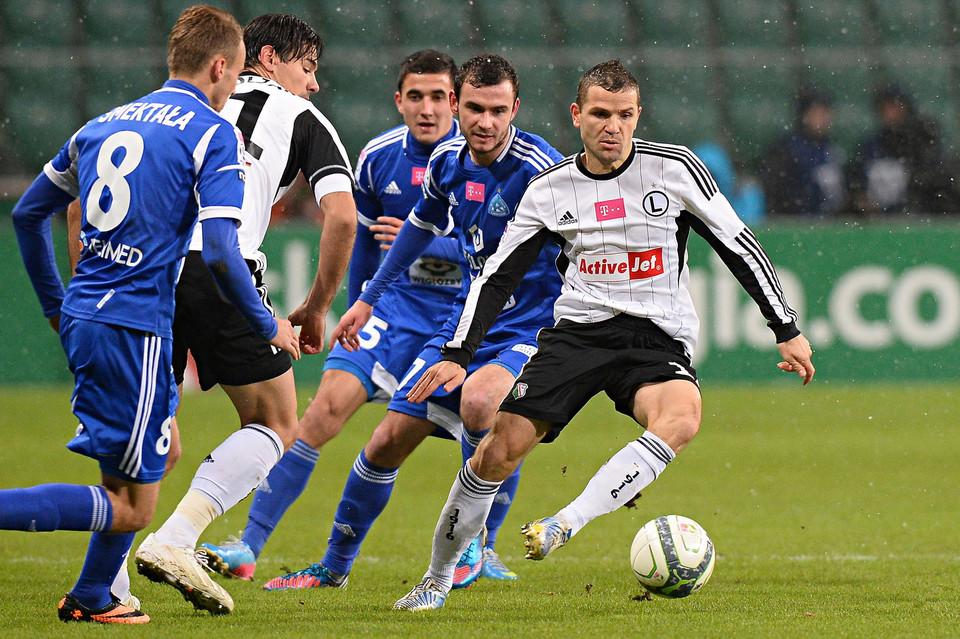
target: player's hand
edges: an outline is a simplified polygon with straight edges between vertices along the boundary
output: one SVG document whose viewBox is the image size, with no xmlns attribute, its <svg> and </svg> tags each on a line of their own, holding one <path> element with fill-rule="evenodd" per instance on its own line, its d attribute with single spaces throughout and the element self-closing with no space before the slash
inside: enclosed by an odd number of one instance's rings
<svg viewBox="0 0 960 639">
<path fill-rule="evenodd" d="M 426 399 L 442 385 L 447 393 L 451 392 L 464 382 L 466 375 L 465 369 L 455 362 L 443 360 L 437 363 L 426 370 L 411 390 L 406 396 L 407 400 L 413 403 L 420 403 Z"/>
<path fill-rule="evenodd" d="M 276 334 L 273 339 L 269 340 L 270 344 L 291 354 L 294 360 L 299 360 L 301 356 L 298 337 L 294 328 L 289 320 L 279 319 L 275 319 L 278 329 Z"/>
<path fill-rule="evenodd" d="M 814 377 L 815 369 L 812 363 L 812 350 L 808 341 L 802 334 L 778 345 L 778 349 L 783 359 L 778 365 L 781 370 L 797 373 L 803 380 L 804 385 L 808 384 Z"/>
<path fill-rule="evenodd" d="M 400 230 L 403 224 L 403 220 L 394 217 L 384 216 L 377 217 L 377 224 L 370 225 L 369 230 L 374 233 L 374 238 L 380 242 L 380 248 L 384 250 L 388 250 L 392 244 Z"/>
<path fill-rule="evenodd" d="M 331 349 L 336 342 L 351 352 L 361 349 L 358 336 L 359 332 L 372 315 L 373 307 L 365 302 L 358 300 L 343 316 L 333 332 L 330 344 Z"/>
<path fill-rule="evenodd" d="M 60 329 L 59 331 L 60 319 L 60 314 L 48 318 L 48 321 L 53 330 L 59 335 Z"/>
<path fill-rule="evenodd" d="M 312 308 L 305 301 L 287 317 L 293 326 L 300 326 L 299 346 L 303 353 L 309 355 L 319 354 L 323 351 L 325 338 L 325 326 L 326 312 Z"/>
<path fill-rule="evenodd" d="M 170 446 L 167 455 L 164 472 L 164 478 L 173 470 L 182 455 L 182 449 L 181 440 L 179 434 L 178 423 L 176 417 L 173 417 L 171 421 L 170 442 Z"/>
</svg>

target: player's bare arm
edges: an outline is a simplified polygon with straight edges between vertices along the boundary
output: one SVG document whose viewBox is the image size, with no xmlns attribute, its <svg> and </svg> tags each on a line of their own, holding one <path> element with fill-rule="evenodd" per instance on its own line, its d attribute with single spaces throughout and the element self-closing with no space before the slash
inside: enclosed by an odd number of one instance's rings
<svg viewBox="0 0 960 639">
<path fill-rule="evenodd" d="M 463 383 L 466 377 L 466 370 L 455 362 L 443 360 L 437 363 L 426 370 L 415 385 L 407 395 L 407 400 L 413 403 L 420 403 L 426 399 L 442 385 L 446 392 L 451 392 Z"/>
<path fill-rule="evenodd" d="M 374 233 L 374 238 L 380 242 L 380 248 L 383 250 L 388 250 L 392 244 L 404 221 L 395 217 L 381 216 L 377 218 L 377 223 L 369 227 L 370 232 Z"/>
<path fill-rule="evenodd" d="M 360 346 L 358 335 L 363 326 L 367 323 L 372 315 L 373 307 L 365 302 L 358 300 L 343 316 L 333 332 L 329 347 L 332 348 L 334 344 L 339 342 L 346 350 L 351 351 L 359 350 Z"/>
<path fill-rule="evenodd" d="M 812 360 L 812 349 L 807 339 L 801 334 L 787 341 L 778 344 L 778 349 L 783 359 L 778 365 L 781 370 L 797 373 L 803 380 L 803 385 L 808 384 L 814 377 L 815 370 Z"/>
<path fill-rule="evenodd" d="M 317 354 L 323 351 L 325 334 L 325 318 L 346 271 L 356 234 L 356 207 L 352 194 L 347 192 L 332 192 L 322 197 L 320 205 L 324 223 L 320 244 L 320 258 L 315 280 L 305 301 L 288 318 L 293 324 L 301 327 L 300 346 L 305 354 Z"/>
<path fill-rule="evenodd" d="M 82 246 L 80 239 L 80 234 L 82 223 L 82 210 L 79 199 L 75 199 L 66 209 L 67 227 L 67 247 L 71 276 L 75 275 L 80 256 Z M 49 318 L 48 320 L 53 330 L 59 334 L 59 325 L 60 315 Z"/>
<path fill-rule="evenodd" d="M 72 201 L 68 207 L 66 212 L 67 220 L 67 244 L 71 275 L 75 275 L 80 256 L 82 246 L 80 239 L 80 234 L 82 223 L 82 210 L 79 199 Z"/>
</svg>

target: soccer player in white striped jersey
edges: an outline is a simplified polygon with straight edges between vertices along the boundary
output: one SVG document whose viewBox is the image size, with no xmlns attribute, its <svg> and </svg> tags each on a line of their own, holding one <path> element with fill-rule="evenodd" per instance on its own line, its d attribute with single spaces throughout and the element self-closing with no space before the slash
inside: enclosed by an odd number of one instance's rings
<svg viewBox="0 0 960 639">
<path fill-rule="evenodd" d="M 619 411 L 635 419 L 646 431 L 619 451 L 597 472 L 580 495 L 557 514 L 528 523 L 522 527 L 528 559 L 543 559 L 595 518 L 623 506 L 650 484 L 697 433 L 701 419 L 701 394 L 691 360 L 696 343 L 698 319 L 689 293 L 685 243 L 691 229 L 706 239 L 758 305 L 775 336 L 782 360 L 778 368 L 799 374 L 807 385 L 814 376 L 811 347 L 796 325 L 797 315 L 787 303 L 772 264 L 751 232 L 736 215 L 699 159 L 685 147 L 632 139 L 640 112 L 638 82 L 617 59 L 594 66 L 581 79 L 571 113 L 574 126 L 580 129 L 584 150 L 533 177 L 497 250 L 473 284 L 453 338 L 443 347 L 444 359 L 426 371 L 407 397 L 419 403 L 442 385 L 448 392 L 463 382 L 465 369 L 486 331 L 546 241 L 557 242 L 561 246 L 564 286 L 555 306 L 556 325 L 538 333 L 538 349 L 501 405 L 492 430 L 457 476 L 435 532 L 430 566 L 422 581 L 393 606 L 399 610 L 440 609 L 446 598 L 457 559 L 480 529 L 496 490 L 539 441 L 551 442 L 590 398 L 604 390 Z"/>
<path fill-rule="evenodd" d="M 290 356 L 260 340 L 234 306 L 222 296 L 196 251 L 205 241 L 204 233 L 195 233 L 176 289 L 176 313 L 173 325 L 173 368 L 178 382 L 182 382 L 188 348 L 193 355 L 203 390 L 219 384 L 234 404 L 241 425 L 202 461 L 183 500 L 155 533 L 146 537 L 135 554 L 138 571 L 153 580 L 172 585 L 197 607 L 219 614 L 233 609 L 231 595 L 202 569 L 194 552 L 200 534 L 214 520 L 252 492 L 296 439 L 299 428 L 296 392 Z M 299 342 L 305 354 L 320 353 L 324 339 L 324 319 L 343 277 L 355 236 L 356 210 L 352 193 L 352 173 L 345 149 L 332 125 L 308 100 L 319 88 L 315 75 L 324 44 L 315 30 L 294 14 L 269 14 L 255 18 L 242 30 L 247 55 L 243 69 L 223 110 L 223 118 L 236 125 L 244 140 L 246 186 L 238 232 L 240 252 L 248 268 L 246 275 L 256 283 L 262 309 L 273 314 L 263 277 L 267 262 L 259 249 L 269 225 L 271 208 L 302 172 L 313 191 L 324 220 L 317 271 L 306 301 L 289 315 L 290 322 L 301 327 Z"/>
</svg>

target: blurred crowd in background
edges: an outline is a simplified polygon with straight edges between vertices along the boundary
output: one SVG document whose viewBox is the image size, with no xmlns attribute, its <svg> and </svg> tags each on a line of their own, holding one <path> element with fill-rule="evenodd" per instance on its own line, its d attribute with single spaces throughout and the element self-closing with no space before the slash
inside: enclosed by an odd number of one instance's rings
<svg viewBox="0 0 960 639">
<path fill-rule="evenodd" d="M 440 48 L 460 60 L 485 50 L 501 53 L 515 65 L 521 78 L 519 126 L 545 138 L 564 153 L 575 152 L 579 141 L 567 111 L 577 77 L 594 62 L 620 57 L 640 80 L 643 107 L 637 136 L 651 141 L 689 145 L 702 157 L 735 209 L 750 224 L 791 220 L 936 218 L 960 212 L 960 193 L 955 178 L 960 136 L 960 0 L 505 0 L 477 2 L 450 0 L 206 0 L 246 21 L 262 12 L 294 12 L 316 27 L 328 46 L 317 75 L 322 89 L 313 101 L 334 123 L 353 162 L 370 136 L 400 121 L 388 92 L 394 91 L 396 61 L 419 48 Z M 165 35 L 180 11 L 195 0 L 31 0 L 25 3 L 0 1 L 0 181 L 0 205 L 14 201 L 57 147 L 86 120 L 157 87 L 165 77 Z M 311 196 L 294 187 L 274 210 L 278 220 L 312 220 L 318 215 Z"/>
<path fill-rule="evenodd" d="M 844 148 L 831 137 L 834 97 L 817 87 L 803 87 L 796 96 L 794 121 L 782 135 L 769 144 L 763 153 L 756 174 L 746 171 L 741 163 L 720 143 L 707 139 L 691 147 L 714 175 L 721 191 L 746 223 L 755 224 L 782 219 L 829 219 L 840 218 L 867 219 L 897 216 L 951 215 L 960 213 L 960 187 L 957 180 L 957 159 L 950 156 L 935 122 L 918 110 L 908 92 L 895 84 L 879 88 L 874 99 L 875 129 L 853 149 Z M 275 206 L 274 214 L 278 221 L 316 219 L 319 213 L 309 191 L 294 189 Z"/>
</svg>

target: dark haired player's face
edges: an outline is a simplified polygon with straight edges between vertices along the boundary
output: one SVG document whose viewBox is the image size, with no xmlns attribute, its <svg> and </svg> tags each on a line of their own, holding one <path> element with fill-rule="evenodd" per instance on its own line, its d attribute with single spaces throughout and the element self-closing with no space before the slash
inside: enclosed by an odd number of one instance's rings
<svg viewBox="0 0 960 639">
<path fill-rule="evenodd" d="M 404 78 L 401 91 L 396 92 L 394 97 L 397 108 L 415 139 L 426 145 L 433 145 L 449 132 L 452 126 L 453 114 L 450 101 L 453 85 L 449 74 L 437 73 L 422 74 L 410 73 Z"/>
<path fill-rule="evenodd" d="M 317 64 L 315 60 L 315 53 L 311 53 L 301 58 L 285 62 L 277 62 L 271 78 L 289 92 L 308 100 L 310 95 L 317 92 L 320 88 L 316 79 Z"/>
<path fill-rule="evenodd" d="M 519 101 L 514 95 L 513 85 L 508 79 L 499 84 L 476 88 L 467 82 L 462 85 L 456 108 L 462 134 L 465 138 L 473 160 L 479 164 L 485 166 L 493 162 L 502 151 L 506 143 L 512 121 L 517 113 Z"/>
<path fill-rule="evenodd" d="M 640 109 L 638 102 L 638 96 L 635 90 L 616 92 L 608 91 L 599 86 L 590 86 L 587 92 L 582 107 L 575 103 L 570 106 L 574 126 L 579 128 L 585 151 L 585 162 L 589 171 L 596 173 L 609 172 L 617 168 L 629 156 L 631 139 L 637 126 Z"/>
</svg>

